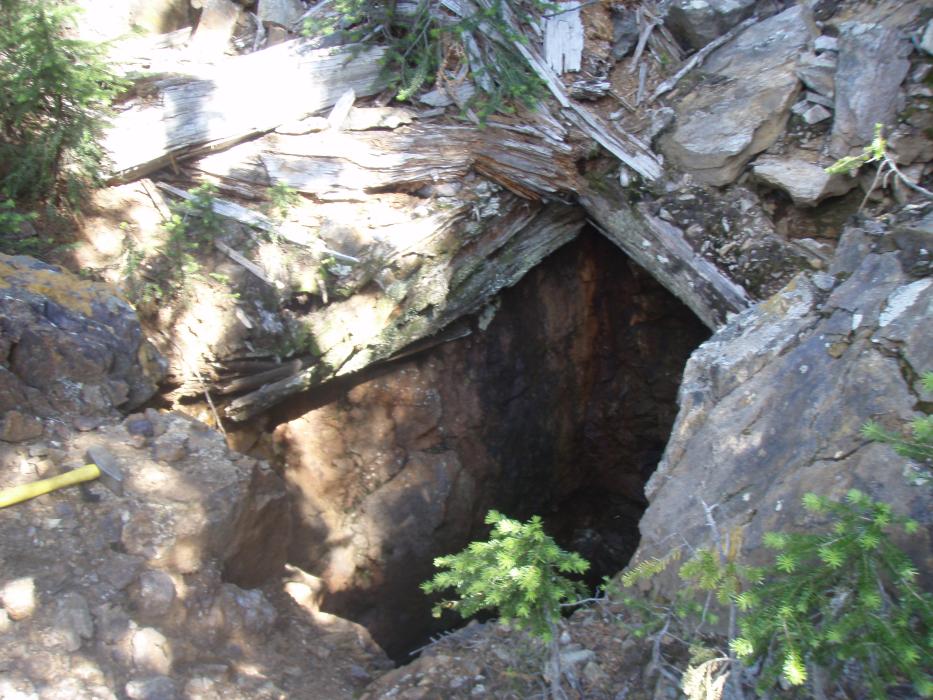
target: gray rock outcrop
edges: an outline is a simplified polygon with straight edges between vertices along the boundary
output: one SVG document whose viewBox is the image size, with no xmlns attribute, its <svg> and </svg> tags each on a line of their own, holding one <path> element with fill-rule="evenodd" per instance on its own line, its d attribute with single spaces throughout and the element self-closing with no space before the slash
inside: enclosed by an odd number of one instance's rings
<svg viewBox="0 0 933 700">
<path fill-rule="evenodd" d="M 667 23 L 679 38 L 683 38 L 691 48 L 699 49 L 718 37 L 752 14 L 756 3 L 752 0 L 675 0 L 668 9 Z"/>
<path fill-rule="evenodd" d="M 787 192 L 791 197 L 795 204 L 802 206 L 814 206 L 827 197 L 843 195 L 857 185 L 857 180 L 843 175 L 830 175 L 822 166 L 800 159 L 761 156 L 753 165 L 753 172 L 759 180 Z"/>
<path fill-rule="evenodd" d="M 860 435 L 860 426 L 871 418 L 897 430 L 913 417 L 923 397 L 917 376 L 933 366 L 933 332 L 928 321 L 933 313 L 933 282 L 920 251 L 930 247 L 933 237 L 928 230 L 904 229 L 885 235 L 849 228 L 829 274 L 801 275 L 774 297 L 737 316 L 691 356 L 680 392 L 680 412 L 662 462 L 645 488 L 650 503 L 641 523 L 642 539 L 636 559 L 667 554 L 673 541 L 709 542 L 703 503 L 715 508 L 717 524 L 739 541 L 745 560 L 758 561 L 762 555 L 761 541 L 764 532 L 805 526 L 813 520 L 800 505 L 806 491 L 837 499 L 854 487 L 929 526 L 930 518 L 929 472 L 896 455 L 889 446 L 868 441 Z M 933 569 L 928 529 L 908 542 L 908 551 L 927 576 Z"/>
<path fill-rule="evenodd" d="M 876 122 L 892 127 L 897 108 L 896 101 L 902 83 L 910 67 L 907 57 L 911 51 L 911 46 L 898 30 L 878 24 L 851 22 L 842 25 L 839 43 L 839 59 L 836 77 L 835 112 L 832 133 L 831 152 L 838 157 L 845 156 L 871 143 Z"/>
<path fill-rule="evenodd" d="M 144 338 L 134 309 L 104 284 L 83 280 L 57 267 L 23 256 L 0 255 L 0 414 L 4 427 L 0 438 L 10 440 L 36 438 L 35 429 L 23 429 L 24 421 L 35 426 L 35 417 L 103 417 L 118 409 L 132 409 L 153 396 L 164 371 L 159 356 Z"/>
<path fill-rule="evenodd" d="M 772 145 L 783 130 L 799 89 L 799 82 L 795 71 L 798 57 L 811 38 L 802 8 L 796 6 L 751 27 L 711 55 L 704 68 L 706 84 L 690 93 L 677 104 L 675 128 L 662 141 L 662 150 L 676 165 L 703 183 L 719 186 L 732 182 L 752 157 Z"/>
</svg>

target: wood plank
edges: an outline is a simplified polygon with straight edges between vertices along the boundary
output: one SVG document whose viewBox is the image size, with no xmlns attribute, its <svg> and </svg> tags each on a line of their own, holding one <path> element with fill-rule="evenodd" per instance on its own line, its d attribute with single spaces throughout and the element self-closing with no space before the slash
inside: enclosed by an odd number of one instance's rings
<svg viewBox="0 0 933 700">
<path fill-rule="evenodd" d="M 598 191 L 590 189 L 581 192 L 580 201 L 596 227 L 693 311 L 702 322 L 713 331 L 724 323 L 728 314 L 740 312 L 749 306 L 751 301 L 746 291 L 730 279 L 713 264 L 694 251 L 680 229 L 652 215 L 644 205 L 630 207 L 617 185 Z"/>
<path fill-rule="evenodd" d="M 196 148 L 214 145 L 229 145 L 330 107 L 350 88 L 359 96 L 376 94 L 387 86 L 381 63 L 384 47 L 342 47 L 335 49 L 309 50 L 304 40 L 293 40 L 255 53 L 224 60 L 213 66 L 193 66 L 186 75 L 160 83 L 157 98 L 130 108 L 117 116 L 106 133 L 102 144 L 112 161 L 111 182 L 128 181 L 149 173 L 175 158 L 182 158 Z"/>
<path fill-rule="evenodd" d="M 461 318 L 479 311 L 501 290 L 516 283 L 545 257 L 575 237 L 586 222 L 581 208 L 555 203 L 544 205 L 506 194 L 500 196 L 500 212 L 484 222 L 478 234 L 463 235 L 464 227 L 476 224 L 460 214 L 438 222 L 435 232 L 398 251 L 399 256 L 418 256 L 423 262 L 404 284 L 404 294 L 394 290 L 391 301 L 384 293 L 371 290 L 369 300 L 364 292 L 342 302 L 333 303 L 309 321 L 323 353 L 316 363 L 294 374 L 235 399 L 224 408 L 227 417 L 240 421 L 259 414 L 290 396 L 337 377 L 349 374 L 402 353 L 418 341 L 427 341 Z M 365 319 L 358 316 L 365 305 Z"/>
<path fill-rule="evenodd" d="M 571 1 L 557 3 L 557 8 L 544 21 L 544 56 L 548 66 L 557 74 L 581 71 L 582 55 L 584 44 L 584 29 L 580 14 L 580 2 Z"/>
</svg>

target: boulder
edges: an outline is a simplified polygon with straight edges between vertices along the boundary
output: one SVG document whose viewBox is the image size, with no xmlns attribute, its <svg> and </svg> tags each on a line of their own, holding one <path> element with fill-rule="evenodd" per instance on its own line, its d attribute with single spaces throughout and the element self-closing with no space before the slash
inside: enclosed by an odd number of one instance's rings
<svg viewBox="0 0 933 700">
<path fill-rule="evenodd" d="M 835 74 L 837 66 L 837 58 L 835 53 L 828 51 L 819 55 L 813 54 L 804 54 L 797 65 L 796 72 L 799 79 L 812 91 L 830 98 L 834 96 L 835 82 Z"/>
<path fill-rule="evenodd" d="M 81 12 L 75 15 L 76 31 L 83 40 L 104 41 L 123 38 L 137 34 L 162 34 L 190 26 L 192 18 L 192 7 L 188 0 L 80 0 L 77 5 L 81 7 Z"/>
<path fill-rule="evenodd" d="M 751 15 L 755 6 L 754 0 L 675 0 L 668 8 L 667 25 L 677 37 L 684 40 L 691 48 L 700 49 Z"/>
<path fill-rule="evenodd" d="M 841 157 L 860 150 L 872 141 L 876 122 L 892 127 L 897 109 L 896 101 L 901 83 L 906 76 L 910 65 L 907 57 L 911 51 L 910 44 L 897 29 L 861 22 L 846 22 L 841 27 L 839 41 L 839 58 L 835 81 L 835 116 L 830 149 L 833 155 Z"/>
<path fill-rule="evenodd" d="M 22 434 L 23 420 L 9 414 L 52 416 L 103 416 L 116 409 L 131 409 L 153 396 L 163 375 L 161 360 L 145 339 L 133 308 L 105 284 L 83 280 L 59 268 L 28 257 L 0 255 L 0 327 L 3 331 L 0 343 L 0 413 L 7 413 L 4 431 Z"/>
<path fill-rule="evenodd" d="M 796 6 L 749 28 L 710 56 L 705 67 L 707 85 L 689 93 L 676 107 L 676 122 L 674 130 L 662 140 L 662 151 L 680 168 L 688 172 L 701 182 L 719 186 L 733 181 L 752 157 L 772 145 L 783 130 L 799 89 L 799 82 L 795 70 L 798 56 L 811 38 L 802 8 Z"/>
<path fill-rule="evenodd" d="M 759 157 L 753 167 L 754 174 L 761 181 L 787 192 L 798 206 L 814 206 L 827 197 L 845 194 L 858 184 L 856 179 L 842 175 L 832 175 L 826 172 L 825 168 L 805 160 L 767 156 Z"/>
<path fill-rule="evenodd" d="M 257 11 L 257 15 L 261 21 L 274 24 L 291 29 L 297 22 L 303 14 L 305 10 L 304 5 L 298 0 L 259 0 Z"/>
<path fill-rule="evenodd" d="M 640 526 L 643 537 L 634 561 L 667 554 L 675 541 L 709 545 L 711 534 L 704 518 L 704 504 L 714 508 L 720 532 L 727 532 L 747 562 L 763 561 L 762 535 L 769 531 L 806 528 L 815 518 L 800 506 L 807 491 L 838 500 L 854 487 L 921 522 L 919 534 L 903 543 L 928 580 L 933 569 L 929 531 L 933 503 L 929 489 L 921 486 L 930 478 L 924 468 L 896 455 L 889 446 L 865 440 L 859 427 L 871 418 L 897 430 L 914 417 L 921 400 L 918 374 L 933 367 L 933 330 L 928 321 L 933 311 L 933 286 L 929 277 L 913 278 L 916 249 L 898 247 L 899 234 L 871 237 L 858 228 L 846 230 L 830 274 L 800 275 L 781 292 L 736 317 L 695 352 L 688 363 L 679 397 L 680 411 L 666 453 L 645 489 L 650 503 Z M 658 583 L 670 594 L 674 579 Z"/>
</svg>

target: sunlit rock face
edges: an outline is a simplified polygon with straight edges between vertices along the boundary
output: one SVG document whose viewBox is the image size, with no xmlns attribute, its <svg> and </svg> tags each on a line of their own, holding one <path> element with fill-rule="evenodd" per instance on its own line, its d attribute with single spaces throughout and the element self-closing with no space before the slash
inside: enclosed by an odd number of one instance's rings
<svg viewBox="0 0 933 700">
<path fill-rule="evenodd" d="M 637 521 L 644 507 L 643 487 L 662 451 L 674 417 L 676 392 L 686 358 L 708 333 L 689 311 L 597 234 L 587 234 L 555 253 L 473 322 L 472 335 L 431 350 L 349 390 L 337 400 L 281 425 L 274 435 L 285 476 L 292 489 L 298 525 L 288 552 L 293 563 L 324 579 L 324 608 L 364 623 L 392 656 L 399 657 L 438 628 L 417 585 L 430 576 L 433 556 L 461 549 L 471 539 L 486 537 L 481 520 L 490 507 L 522 519 L 538 513 L 564 545 L 582 551 L 602 574 L 619 570 L 637 546 Z"/>
<path fill-rule="evenodd" d="M 161 359 L 144 338 L 135 310 L 106 285 L 82 279 L 60 268 L 26 256 L 0 255 L 0 441 L 18 442 L 39 437 L 44 431 L 40 418 L 72 421 L 86 429 L 119 410 L 133 409 L 154 395 L 164 371 Z"/>
</svg>

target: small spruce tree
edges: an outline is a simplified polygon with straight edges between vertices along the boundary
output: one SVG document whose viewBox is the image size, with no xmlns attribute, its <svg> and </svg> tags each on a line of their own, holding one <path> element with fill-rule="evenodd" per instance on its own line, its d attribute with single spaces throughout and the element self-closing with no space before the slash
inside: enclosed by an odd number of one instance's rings
<svg viewBox="0 0 933 700">
<path fill-rule="evenodd" d="M 871 440 L 892 445 L 896 453 L 901 456 L 919 463 L 929 469 L 933 469 L 933 415 L 926 415 L 914 419 L 909 425 L 910 435 L 906 435 L 886 430 L 875 421 L 869 421 L 863 426 L 862 431 L 863 436 Z M 921 384 L 927 393 L 933 394 L 933 371 L 928 371 L 921 377 Z"/>
<path fill-rule="evenodd" d="M 66 29 L 76 10 L 74 6 L 55 0 L 0 0 L 0 195 L 19 204 L 33 206 L 43 200 L 75 206 L 84 189 L 99 180 L 99 165 L 103 155 L 96 141 L 113 97 L 122 85 L 107 64 L 104 47 L 69 37 Z"/>
<path fill-rule="evenodd" d="M 439 617 L 444 609 L 452 609 L 467 618 L 482 610 L 497 610 L 501 620 L 530 632 L 549 643 L 550 657 L 547 672 L 551 685 L 552 696 L 556 698 L 560 693 L 559 649 L 556 634 L 556 623 L 560 616 L 561 604 L 576 600 L 586 592 L 582 583 L 568 578 L 567 574 L 583 574 L 590 566 L 579 554 L 564 551 L 544 532 L 541 517 L 535 516 L 525 523 L 510 519 L 496 511 L 490 511 L 484 521 L 493 527 L 489 541 L 474 541 L 459 553 L 436 558 L 433 564 L 440 570 L 433 579 L 422 584 L 422 588 L 427 595 L 453 587 L 459 598 L 440 602 L 434 608 L 434 615 Z"/>
<path fill-rule="evenodd" d="M 734 597 L 743 614 L 738 622 L 742 634 L 730 644 L 741 659 L 764 659 L 758 688 L 763 691 L 773 686 L 780 677 L 795 687 L 806 683 L 808 664 L 828 670 L 831 676 L 839 676 L 848 664 L 861 676 L 872 698 L 887 698 L 889 686 L 907 679 L 922 697 L 933 696 L 933 596 L 917 587 L 918 572 L 908 557 L 890 541 L 889 528 L 899 524 L 908 535 L 917 532 L 917 522 L 895 514 L 889 504 L 877 502 L 858 490 L 850 490 L 844 502 L 834 502 L 811 493 L 804 496 L 804 508 L 815 514 L 825 514 L 834 519 L 830 531 L 823 533 L 767 533 L 763 544 L 776 551 L 775 562 L 756 585 Z"/>
</svg>

